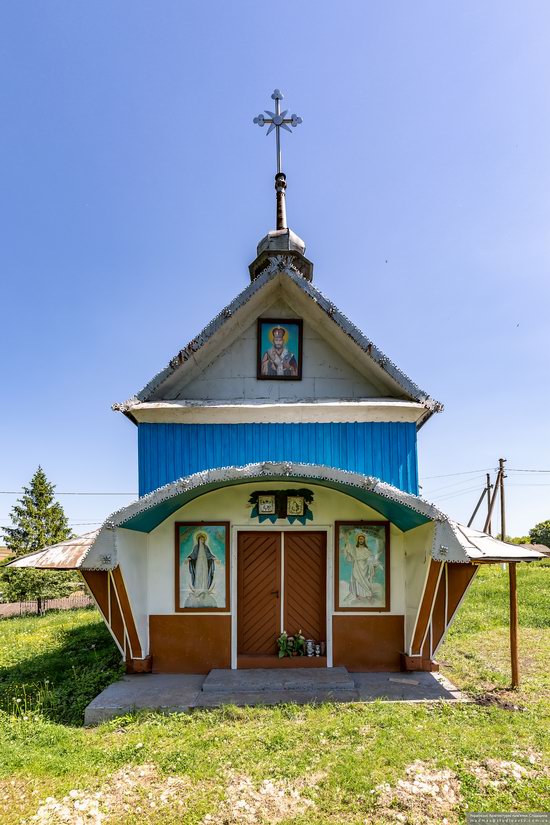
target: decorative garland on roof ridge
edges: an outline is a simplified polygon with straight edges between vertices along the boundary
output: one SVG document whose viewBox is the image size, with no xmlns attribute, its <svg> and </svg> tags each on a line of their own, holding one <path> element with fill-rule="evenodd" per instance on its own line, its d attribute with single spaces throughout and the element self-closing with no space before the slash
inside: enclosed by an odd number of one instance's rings
<svg viewBox="0 0 550 825">
<path fill-rule="evenodd" d="M 116 402 L 111 405 L 111 409 L 114 411 L 126 412 L 131 409 L 137 403 L 139 403 L 139 399 L 135 395 L 123 402 Z"/>
<path fill-rule="evenodd" d="M 301 278 L 304 278 L 296 265 L 295 265 L 293 256 L 282 253 L 280 254 L 270 256 L 269 263 L 262 272 L 262 275 L 266 273 L 272 276 L 284 272 L 288 274 L 295 274 Z"/>
</svg>

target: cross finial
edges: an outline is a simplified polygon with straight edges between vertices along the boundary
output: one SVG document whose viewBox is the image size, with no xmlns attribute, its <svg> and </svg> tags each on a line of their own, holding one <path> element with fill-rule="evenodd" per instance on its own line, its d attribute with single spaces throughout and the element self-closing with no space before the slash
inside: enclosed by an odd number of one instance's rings
<svg viewBox="0 0 550 825">
<path fill-rule="evenodd" d="M 282 128 L 291 133 L 289 125 L 294 128 L 302 123 L 302 118 L 293 113 L 290 117 L 286 117 L 289 110 L 280 111 L 280 102 L 284 97 L 282 93 L 279 89 L 275 89 L 271 97 L 275 102 L 275 112 L 264 110 L 268 117 L 261 114 L 254 118 L 253 122 L 261 127 L 269 123 L 268 136 L 275 128 L 276 132 L 277 174 L 282 173 L 282 164 L 280 134 L 280 129 Z"/>
<path fill-rule="evenodd" d="M 282 128 L 291 133 L 289 126 L 296 127 L 302 123 L 302 118 L 295 114 L 287 118 L 288 110 L 280 112 L 280 102 L 283 98 L 283 94 L 279 89 L 275 89 L 271 97 L 275 102 L 275 112 L 263 110 L 268 117 L 261 114 L 254 118 L 253 122 L 261 127 L 268 125 L 267 136 L 276 129 L 276 142 L 277 172 L 275 178 L 275 186 L 277 194 L 277 229 L 286 229 L 286 206 L 285 201 L 286 177 L 282 170 L 282 160 L 280 136 L 280 129 Z"/>
</svg>

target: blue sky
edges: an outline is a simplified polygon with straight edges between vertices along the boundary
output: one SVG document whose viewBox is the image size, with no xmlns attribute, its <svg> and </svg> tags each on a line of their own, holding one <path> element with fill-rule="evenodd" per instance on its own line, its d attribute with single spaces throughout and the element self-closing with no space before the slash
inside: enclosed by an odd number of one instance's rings
<svg viewBox="0 0 550 825">
<path fill-rule="evenodd" d="M 19 490 L 40 462 L 59 491 L 137 491 L 136 428 L 109 406 L 134 394 L 246 284 L 257 241 L 273 226 L 274 145 L 251 120 L 270 102 L 275 85 L 284 91 L 289 108 L 303 117 L 303 124 L 283 141 L 289 224 L 307 242 L 307 255 L 315 262 L 315 284 L 420 385 L 447 407 L 419 432 L 420 470 L 425 494 L 456 518 L 467 521 L 485 474 L 503 455 L 511 468 L 550 470 L 548 350 L 550 183 L 550 5 L 546 2 L 321 2 L 180 2 L 38 0 L 3 4 L 0 13 L 0 226 L 2 427 L 0 489 Z M 550 473 L 508 474 L 508 533 L 519 534 L 550 515 Z M 129 501 L 129 497 L 61 497 L 77 533 Z M 0 495 L 0 524 L 5 524 L 15 497 Z"/>
</svg>

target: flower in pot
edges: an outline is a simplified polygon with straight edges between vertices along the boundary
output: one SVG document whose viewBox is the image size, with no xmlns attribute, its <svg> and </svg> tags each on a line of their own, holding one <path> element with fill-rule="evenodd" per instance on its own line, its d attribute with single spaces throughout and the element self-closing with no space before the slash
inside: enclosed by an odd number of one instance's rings
<svg viewBox="0 0 550 825">
<path fill-rule="evenodd" d="M 304 656 L 306 651 L 305 646 L 306 640 L 302 633 L 301 628 L 294 638 L 294 643 L 295 655 Z"/>
<path fill-rule="evenodd" d="M 279 658 L 292 655 L 292 651 L 294 644 L 294 638 L 289 636 L 284 629 L 277 639 L 278 653 Z"/>
</svg>

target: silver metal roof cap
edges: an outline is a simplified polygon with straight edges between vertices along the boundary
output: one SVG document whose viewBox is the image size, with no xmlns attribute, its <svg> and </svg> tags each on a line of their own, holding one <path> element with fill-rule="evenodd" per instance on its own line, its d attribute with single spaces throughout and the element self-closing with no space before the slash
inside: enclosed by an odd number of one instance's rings
<svg viewBox="0 0 550 825">
<path fill-rule="evenodd" d="M 274 251 L 278 252 L 289 251 L 295 251 L 304 256 L 306 247 L 305 242 L 290 229 L 285 227 L 285 229 L 273 230 L 268 233 L 259 243 L 257 247 L 257 253 L 258 257 L 263 251 Z"/>
<path fill-rule="evenodd" d="M 306 258 L 304 254 L 306 246 L 303 240 L 288 228 L 270 231 L 259 243 L 257 247 L 257 257 L 249 266 L 251 281 L 255 280 L 265 269 L 274 257 L 283 256 L 292 261 L 292 267 L 306 280 L 311 282 L 313 277 L 313 263 Z"/>
</svg>

